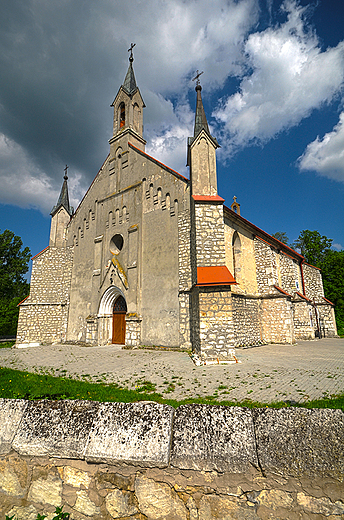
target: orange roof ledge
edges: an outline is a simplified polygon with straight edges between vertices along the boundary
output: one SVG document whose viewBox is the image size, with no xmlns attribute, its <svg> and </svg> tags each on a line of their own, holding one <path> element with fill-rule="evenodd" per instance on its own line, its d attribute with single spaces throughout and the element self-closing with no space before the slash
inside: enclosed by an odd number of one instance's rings
<svg viewBox="0 0 344 520">
<path fill-rule="evenodd" d="M 276 285 L 274 285 L 274 288 L 283 294 L 290 297 L 292 296 L 287 292 L 278 286 Z"/>
<path fill-rule="evenodd" d="M 325 300 L 325 301 L 333 306 L 334 306 L 334 304 L 326 298 L 324 297 L 323 296 L 323 300 Z"/>
<path fill-rule="evenodd" d="M 234 278 L 226 266 L 207 266 L 203 267 L 197 267 L 197 286 L 209 286 L 228 285 L 237 284 Z"/>
<path fill-rule="evenodd" d="M 218 195 L 211 196 L 205 195 L 192 195 L 192 198 L 197 202 L 204 202 L 223 203 L 224 201 L 224 199 Z"/>
</svg>

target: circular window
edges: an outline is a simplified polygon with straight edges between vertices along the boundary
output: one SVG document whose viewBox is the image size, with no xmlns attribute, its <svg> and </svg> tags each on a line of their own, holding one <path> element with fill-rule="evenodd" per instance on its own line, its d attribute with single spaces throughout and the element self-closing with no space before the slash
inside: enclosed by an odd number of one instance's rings
<svg viewBox="0 0 344 520">
<path fill-rule="evenodd" d="M 119 234 L 117 234 L 113 236 L 110 242 L 110 250 L 112 254 L 117 254 L 122 250 L 124 241 L 123 238 L 123 236 Z"/>
</svg>

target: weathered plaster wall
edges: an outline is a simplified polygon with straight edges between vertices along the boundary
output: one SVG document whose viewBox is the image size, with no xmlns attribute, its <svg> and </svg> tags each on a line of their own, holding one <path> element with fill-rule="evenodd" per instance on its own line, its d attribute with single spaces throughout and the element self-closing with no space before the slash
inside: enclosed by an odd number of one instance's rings
<svg viewBox="0 0 344 520">
<path fill-rule="evenodd" d="M 104 403 L 69 401 L 51 402 L 47 401 L 29 402 L 4 399 L 0 401 L 0 512 L 4 515 L 15 515 L 21 520 L 34 520 L 38 512 L 47 514 L 49 520 L 54 516 L 55 507 L 60 505 L 76 519 L 205 520 L 211 519 L 264 520 L 270 519 L 293 520 L 341 519 L 344 514 L 344 414 L 341 410 L 271 409 L 248 410 L 244 408 L 200 405 L 186 405 L 176 409 L 155 403 Z"/>
<path fill-rule="evenodd" d="M 245 229 L 225 218 L 225 249 L 226 265 L 238 283 L 238 285 L 233 286 L 232 289 L 233 293 L 242 293 L 254 295 L 258 294 L 255 254 L 253 235 Z M 233 247 L 233 236 L 235 232 L 239 235 L 238 249 Z"/>
</svg>

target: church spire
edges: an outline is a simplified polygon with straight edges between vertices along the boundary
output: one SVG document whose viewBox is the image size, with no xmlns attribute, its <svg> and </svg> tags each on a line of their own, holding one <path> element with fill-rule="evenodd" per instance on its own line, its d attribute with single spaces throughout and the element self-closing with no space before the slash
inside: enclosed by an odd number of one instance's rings
<svg viewBox="0 0 344 520">
<path fill-rule="evenodd" d="M 196 79 L 196 85 L 195 89 L 197 94 L 196 110 L 195 117 L 194 134 L 195 138 L 203 128 L 210 136 L 209 129 L 204 109 L 202 99 L 201 93 L 202 87 L 201 87 L 199 78 L 203 71 L 199 72 L 197 69 L 195 78 L 192 78 L 194 82 Z"/>
<path fill-rule="evenodd" d="M 72 216 L 73 212 L 73 208 L 71 208 L 69 203 L 68 184 L 67 185 L 68 178 L 67 173 L 68 167 L 67 164 L 63 172 L 65 172 L 63 185 L 62 186 L 59 198 L 57 203 L 53 208 L 50 214 L 53 217 L 60 207 L 64 207 L 70 216 Z"/>
<path fill-rule="evenodd" d="M 130 95 L 137 89 L 137 86 L 133 68 L 133 64 L 132 66 L 134 60 L 133 55 L 133 49 L 136 44 L 131 43 L 131 45 L 129 49 L 128 48 L 128 52 L 130 52 L 129 63 L 128 71 L 127 72 L 123 85 L 124 90 Z"/>
</svg>

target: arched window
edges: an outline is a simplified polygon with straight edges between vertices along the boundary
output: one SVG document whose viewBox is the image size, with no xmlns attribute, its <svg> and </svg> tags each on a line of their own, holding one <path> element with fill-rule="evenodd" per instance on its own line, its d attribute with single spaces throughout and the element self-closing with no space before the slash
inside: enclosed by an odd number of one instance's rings
<svg viewBox="0 0 344 520">
<path fill-rule="evenodd" d="M 124 127 L 125 125 L 125 104 L 122 102 L 119 107 L 119 114 L 120 128 Z"/>
<path fill-rule="evenodd" d="M 113 313 L 126 313 L 127 309 L 127 307 L 125 299 L 120 295 L 115 301 L 113 309 Z"/>
<path fill-rule="evenodd" d="M 234 276 L 237 282 L 241 277 L 241 267 L 242 261 L 241 252 L 242 254 L 241 247 L 241 243 L 240 238 L 237 232 L 236 230 L 233 235 L 232 244 L 233 258 Z"/>
</svg>

